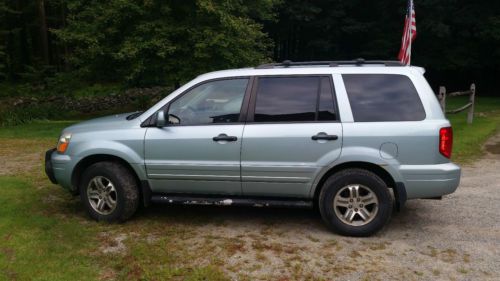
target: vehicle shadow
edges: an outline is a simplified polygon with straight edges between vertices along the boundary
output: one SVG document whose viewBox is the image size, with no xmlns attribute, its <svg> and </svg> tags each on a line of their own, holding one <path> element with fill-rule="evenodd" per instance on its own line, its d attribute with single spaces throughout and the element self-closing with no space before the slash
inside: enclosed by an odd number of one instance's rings
<svg viewBox="0 0 500 281">
<path fill-rule="evenodd" d="M 281 229 L 286 230 L 293 229 L 298 227 L 302 230 L 308 232 L 330 232 L 323 222 L 319 210 L 313 209 L 275 208 L 237 207 L 233 206 L 170 205 L 154 204 L 146 208 L 142 208 L 134 217 L 133 220 L 138 222 L 150 222 L 191 226 L 217 225 L 223 227 L 235 227 L 245 225 L 255 225 L 256 227 L 271 226 L 277 230 Z M 412 204 L 410 208 L 404 208 L 399 212 L 393 211 L 392 218 L 384 229 L 375 236 L 384 236 L 387 231 L 397 233 L 409 231 L 413 229 L 422 227 L 422 222 L 415 222 L 415 213 L 418 213 L 419 204 Z"/>
<path fill-rule="evenodd" d="M 146 208 L 142 208 L 133 219 L 142 220 L 146 220 L 150 219 L 159 220 L 165 220 L 170 222 L 185 223 L 197 222 L 216 223 L 224 221 L 230 224 L 231 222 L 258 221 L 272 223 L 295 221 L 313 221 L 321 223 L 321 218 L 318 212 L 312 209 L 279 208 L 263 207 L 249 207 L 227 206 L 199 205 L 176 205 L 154 204 Z"/>
<path fill-rule="evenodd" d="M 133 217 L 123 225 L 132 229 L 137 226 L 150 225 L 162 226 L 193 227 L 215 226 L 220 227 L 248 227 L 263 228 L 271 226 L 276 230 L 290 230 L 299 229 L 306 232 L 331 232 L 325 225 L 318 210 L 314 209 L 286 208 L 260 207 L 221 206 L 207 205 L 183 205 L 153 204 L 147 207 L 141 207 Z M 411 202 L 399 212 L 394 210 L 390 221 L 375 237 L 393 236 L 423 228 L 432 221 L 426 223 L 426 219 L 419 214 L 425 211 L 425 203 L 419 202 Z M 64 206 L 66 216 L 68 211 L 85 220 L 91 220 L 83 210 L 83 205 L 76 198 Z"/>
</svg>

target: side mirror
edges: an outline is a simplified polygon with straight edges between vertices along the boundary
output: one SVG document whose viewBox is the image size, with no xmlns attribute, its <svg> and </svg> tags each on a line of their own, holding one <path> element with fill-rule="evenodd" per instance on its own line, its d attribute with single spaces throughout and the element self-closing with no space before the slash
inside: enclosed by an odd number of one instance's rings
<svg viewBox="0 0 500 281">
<path fill-rule="evenodd" d="M 162 110 L 161 110 L 157 112 L 156 123 L 156 127 L 161 128 L 166 126 L 165 112 Z"/>
<path fill-rule="evenodd" d="M 175 124 L 173 125 L 180 124 L 180 118 L 177 116 L 173 114 L 169 114 L 168 116 L 168 120 L 169 124 Z"/>
</svg>

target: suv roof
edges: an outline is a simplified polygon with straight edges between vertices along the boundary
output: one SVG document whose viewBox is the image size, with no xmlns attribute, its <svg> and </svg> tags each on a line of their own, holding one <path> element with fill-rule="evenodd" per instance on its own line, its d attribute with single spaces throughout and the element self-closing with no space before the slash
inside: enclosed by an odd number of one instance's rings
<svg viewBox="0 0 500 281">
<path fill-rule="evenodd" d="M 364 66 L 368 65 L 387 66 L 406 66 L 399 61 L 370 60 L 364 60 L 363 58 L 359 58 L 354 60 L 340 61 L 311 61 L 297 62 L 293 62 L 289 60 L 286 60 L 281 63 L 275 63 L 263 64 L 256 67 L 256 69 L 264 69 L 275 68 L 282 67 L 280 68 L 297 67 L 307 67 L 320 66 L 327 67 L 350 66 Z"/>
<path fill-rule="evenodd" d="M 265 64 L 254 67 L 220 70 L 199 75 L 197 78 L 201 80 L 212 79 L 224 77 L 250 76 L 257 75 L 296 75 L 315 74 L 338 73 L 380 73 L 407 74 L 412 72 L 420 74 L 425 74 L 425 69 L 421 67 L 404 65 L 397 61 L 371 60 L 366 61 L 361 59 L 346 61 L 317 61 L 299 62 L 285 61 L 281 63 L 273 63 Z"/>
</svg>

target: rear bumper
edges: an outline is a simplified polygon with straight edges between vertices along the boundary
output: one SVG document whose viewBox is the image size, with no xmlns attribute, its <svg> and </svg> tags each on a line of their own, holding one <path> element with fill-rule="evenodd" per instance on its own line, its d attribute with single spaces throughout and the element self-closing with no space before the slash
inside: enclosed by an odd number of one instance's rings
<svg viewBox="0 0 500 281">
<path fill-rule="evenodd" d="M 444 163 L 446 164 L 428 165 L 402 165 L 399 169 L 403 178 L 408 199 L 441 197 L 440 196 L 452 193 L 456 190 L 460 182 L 461 171 L 460 167 L 453 163 Z"/>
<path fill-rule="evenodd" d="M 45 154 L 45 172 L 50 181 L 54 184 L 56 184 L 58 183 L 55 177 L 54 172 L 53 166 L 51 161 L 52 153 L 56 151 L 56 148 L 52 148 L 54 149 L 47 150 Z"/>
</svg>

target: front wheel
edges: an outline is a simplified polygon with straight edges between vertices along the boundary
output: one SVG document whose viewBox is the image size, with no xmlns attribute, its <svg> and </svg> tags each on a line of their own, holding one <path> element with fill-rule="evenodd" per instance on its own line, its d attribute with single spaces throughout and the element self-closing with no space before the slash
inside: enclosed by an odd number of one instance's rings
<svg viewBox="0 0 500 281">
<path fill-rule="evenodd" d="M 368 236 L 373 234 L 382 228 L 390 218 L 392 211 L 392 198 L 387 186 L 383 180 L 375 174 L 366 170 L 353 168 L 340 171 L 330 177 L 325 183 L 321 191 L 319 198 L 319 208 L 323 219 L 330 228 L 339 234 L 351 236 Z"/>
<path fill-rule="evenodd" d="M 130 171 L 118 163 L 112 162 L 98 162 L 87 168 L 83 174 L 80 184 L 80 196 L 89 216 L 98 221 L 117 222 L 125 221 L 135 213 L 139 204 L 139 191 L 136 179 L 130 172 Z"/>
</svg>

